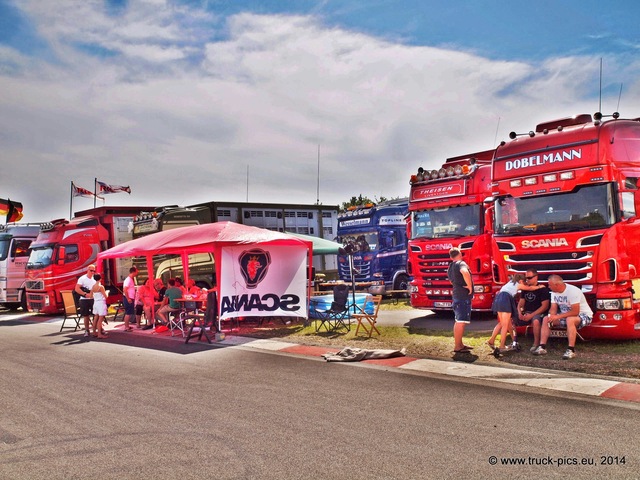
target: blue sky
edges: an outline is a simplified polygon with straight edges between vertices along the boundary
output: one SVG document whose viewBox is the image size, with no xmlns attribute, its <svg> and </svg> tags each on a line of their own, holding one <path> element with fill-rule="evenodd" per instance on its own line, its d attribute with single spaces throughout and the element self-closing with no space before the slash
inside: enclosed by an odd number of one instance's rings
<svg viewBox="0 0 640 480">
<path fill-rule="evenodd" d="M 42 221 L 69 215 L 69 182 L 92 189 L 94 177 L 111 184 L 131 185 L 132 193 L 107 196 L 108 204 L 186 204 L 210 200 L 246 200 L 246 173 L 249 168 L 249 201 L 314 203 L 316 199 L 317 148 L 321 151 L 320 201 L 336 205 L 356 194 L 391 197 L 408 195 L 408 177 L 420 166 L 433 169 L 449 157 L 491 148 L 512 130 L 527 131 L 544 120 L 597 110 L 599 99 L 599 67 L 603 63 L 602 109 L 606 113 L 617 109 L 622 86 L 620 113 L 628 118 L 640 116 L 640 36 L 637 32 L 640 4 L 635 1 L 416 1 L 183 1 L 149 0 L 76 1 L 0 0 L 0 148 L 4 164 L 13 166 L 0 177 L 0 196 L 23 202 L 27 221 Z M 76 197 L 73 210 L 91 207 L 93 201 Z"/>
</svg>

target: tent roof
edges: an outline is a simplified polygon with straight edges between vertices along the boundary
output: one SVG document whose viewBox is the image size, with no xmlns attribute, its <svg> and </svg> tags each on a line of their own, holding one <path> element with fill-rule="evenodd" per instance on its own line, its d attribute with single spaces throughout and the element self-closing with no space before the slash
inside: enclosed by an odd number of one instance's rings
<svg viewBox="0 0 640 480">
<path fill-rule="evenodd" d="M 302 245 L 310 249 L 312 248 L 312 243 L 306 240 L 295 238 L 290 235 L 250 226 L 229 222 L 217 222 L 213 223 L 185 227 L 159 232 L 123 243 L 102 252 L 98 255 L 98 259 L 116 258 L 162 254 L 174 254 L 212 252 L 214 246 L 252 244 L 289 245 Z"/>
<path fill-rule="evenodd" d="M 338 254 L 338 251 L 343 245 L 330 240 L 325 239 L 313 236 L 295 233 L 287 232 L 287 235 L 293 236 L 308 241 L 312 242 L 313 246 L 313 255 Z"/>
</svg>

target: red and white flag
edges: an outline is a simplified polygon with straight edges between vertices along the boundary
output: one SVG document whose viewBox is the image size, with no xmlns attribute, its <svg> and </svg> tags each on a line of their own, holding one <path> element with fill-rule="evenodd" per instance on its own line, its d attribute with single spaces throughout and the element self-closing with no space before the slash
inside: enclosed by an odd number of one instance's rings
<svg viewBox="0 0 640 480">
<path fill-rule="evenodd" d="M 80 187 L 76 185 L 72 181 L 73 196 L 89 197 L 93 198 L 94 197 L 104 200 L 103 198 L 98 196 L 89 190 L 82 187 Z"/>
<path fill-rule="evenodd" d="M 103 182 L 97 181 L 98 189 L 99 193 L 104 194 L 109 194 L 114 193 L 125 192 L 131 195 L 131 190 L 129 186 L 114 185 L 110 185 Z"/>
</svg>

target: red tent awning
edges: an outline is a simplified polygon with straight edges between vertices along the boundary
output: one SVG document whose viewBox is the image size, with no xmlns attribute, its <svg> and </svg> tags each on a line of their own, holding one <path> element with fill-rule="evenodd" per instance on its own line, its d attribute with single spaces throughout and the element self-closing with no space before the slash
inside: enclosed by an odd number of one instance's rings
<svg viewBox="0 0 640 480">
<path fill-rule="evenodd" d="M 312 242 L 304 240 L 282 233 L 226 221 L 200 225 L 184 227 L 160 232 L 126 242 L 99 253 L 98 260 L 116 258 L 165 254 L 184 254 L 208 252 L 213 252 L 215 248 L 226 245 L 259 244 L 284 245 L 306 245 L 308 249 L 312 251 Z"/>
</svg>

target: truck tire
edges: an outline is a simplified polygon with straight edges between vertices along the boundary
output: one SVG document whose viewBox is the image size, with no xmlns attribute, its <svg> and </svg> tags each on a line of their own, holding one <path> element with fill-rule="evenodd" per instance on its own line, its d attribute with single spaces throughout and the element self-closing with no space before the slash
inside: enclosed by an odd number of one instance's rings
<svg viewBox="0 0 640 480">
<path fill-rule="evenodd" d="M 27 300 L 27 295 L 25 290 L 22 290 L 20 299 L 21 297 L 20 307 L 21 307 L 23 312 L 27 312 L 28 311 Z"/>
<path fill-rule="evenodd" d="M 408 297 L 409 279 L 408 275 L 403 274 L 399 274 L 396 278 L 394 282 L 394 290 L 401 290 L 406 292 L 398 295 L 404 298 Z"/>
</svg>

